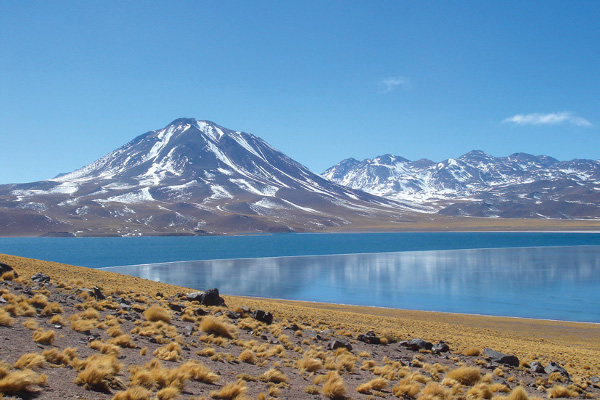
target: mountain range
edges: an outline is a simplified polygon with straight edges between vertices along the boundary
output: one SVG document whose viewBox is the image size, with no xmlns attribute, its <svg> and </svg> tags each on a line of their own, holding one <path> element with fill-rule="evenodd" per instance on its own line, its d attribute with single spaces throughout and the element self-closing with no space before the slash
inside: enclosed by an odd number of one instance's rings
<svg viewBox="0 0 600 400">
<path fill-rule="evenodd" d="M 389 154 L 361 161 L 352 158 L 346 159 L 325 171 L 322 176 L 332 182 L 387 198 L 422 205 L 439 214 L 455 216 L 486 217 L 583 219 L 600 217 L 600 161 L 583 159 L 560 161 L 551 157 L 517 153 L 504 157 L 494 157 L 482 151 L 474 150 L 456 159 L 450 158 L 439 163 L 426 159 L 414 161 Z"/>
<path fill-rule="evenodd" d="M 520 153 L 498 158 L 476 151 L 437 163 L 429 160 L 410 161 L 401 157 L 386 155 L 361 161 L 349 158 L 330 168 L 321 175 L 315 174 L 253 134 L 227 129 L 212 122 L 180 117 L 162 129 L 147 132 L 83 168 L 44 181 L 0 185 L 0 236 L 121 236 L 233 234 L 242 233 L 451 229 L 466 229 L 470 226 L 489 225 L 490 217 L 512 218 L 593 219 L 600 216 L 597 205 L 600 199 L 600 162 L 591 160 L 560 161 L 546 156 L 536 156 Z"/>
<path fill-rule="evenodd" d="M 213 234 L 262 232 L 320 231 L 331 227 L 400 222 L 420 208 L 339 185 L 322 178 L 252 134 L 227 129 L 209 121 L 182 118 L 174 121 L 162 129 L 145 133 L 109 154 L 78 170 L 44 181 L 20 184 L 0 185 L 0 224 L 3 228 L 3 235 L 36 235 L 43 234 L 76 236 L 182 234 Z"/>
</svg>

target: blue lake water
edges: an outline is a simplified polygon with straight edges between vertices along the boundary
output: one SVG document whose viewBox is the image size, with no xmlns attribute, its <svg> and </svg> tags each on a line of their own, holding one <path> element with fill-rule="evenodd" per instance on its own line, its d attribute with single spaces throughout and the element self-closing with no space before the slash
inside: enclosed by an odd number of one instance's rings
<svg viewBox="0 0 600 400">
<path fill-rule="evenodd" d="M 377 234 L 290 234 L 220 237 L 75 238 L 0 238 L 0 252 L 97 268 L 121 266 L 110 270 L 200 289 L 218 287 L 223 294 L 242 295 L 411 309 L 582 321 L 600 322 L 600 234 L 594 233 L 381 233 Z"/>
</svg>

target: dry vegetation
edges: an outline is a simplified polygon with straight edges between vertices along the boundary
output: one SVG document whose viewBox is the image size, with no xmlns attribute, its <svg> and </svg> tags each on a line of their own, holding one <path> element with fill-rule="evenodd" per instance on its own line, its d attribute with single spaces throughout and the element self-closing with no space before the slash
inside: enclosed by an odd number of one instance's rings
<svg viewBox="0 0 600 400">
<path fill-rule="evenodd" d="M 166 399 L 366 399 L 389 398 L 432 400 L 466 399 L 527 400 L 546 398 L 600 398 L 600 390 L 593 378 L 600 373 L 600 328 L 596 325 L 479 317 L 226 297 L 226 306 L 204 306 L 181 295 L 191 290 L 101 271 L 0 255 L 0 261 L 12 265 L 17 273 L 6 273 L 0 281 L 0 396 L 46 399 L 66 398 L 127 400 Z M 433 342 L 443 340 L 452 348 L 449 353 L 435 354 L 428 350 L 408 350 L 396 342 L 419 337 Z M 522 364 L 516 368 L 491 363 L 482 352 L 486 346 L 519 356 Z M 559 362 L 572 374 L 569 379 L 559 373 L 541 374 L 528 372 L 534 360 L 543 364 L 551 360 Z M 253 318 L 250 310 L 268 310 L 276 316 L 270 326 Z M 358 335 L 371 330 L 381 339 L 382 344 L 368 344 L 357 340 Z M 48 274 L 51 282 L 39 286 L 29 279 L 36 271 Z M 98 286 L 103 295 L 98 298 L 90 288 Z"/>
</svg>

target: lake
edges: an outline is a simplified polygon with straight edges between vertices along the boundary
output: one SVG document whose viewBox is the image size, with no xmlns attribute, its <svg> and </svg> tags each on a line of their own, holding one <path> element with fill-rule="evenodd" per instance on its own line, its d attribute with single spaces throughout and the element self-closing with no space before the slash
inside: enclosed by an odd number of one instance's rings
<svg viewBox="0 0 600 400">
<path fill-rule="evenodd" d="M 97 268 L 114 267 L 110 270 L 199 289 L 218 287 L 223 294 L 255 296 L 409 309 L 596 322 L 600 322 L 600 235 L 596 233 L 382 233 L 378 234 L 293 234 L 217 237 L 85 238 L 0 238 L 0 252 Z"/>
</svg>

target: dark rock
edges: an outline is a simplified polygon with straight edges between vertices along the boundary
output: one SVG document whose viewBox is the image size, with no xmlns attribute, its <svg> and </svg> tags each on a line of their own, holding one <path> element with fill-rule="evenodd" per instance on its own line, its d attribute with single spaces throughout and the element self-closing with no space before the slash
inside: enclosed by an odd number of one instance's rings
<svg viewBox="0 0 600 400">
<path fill-rule="evenodd" d="M 381 339 L 372 331 L 368 331 L 367 333 L 358 335 L 357 339 L 360 341 L 370 344 L 381 344 Z"/>
<path fill-rule="evenodd" d="M 157 292 L 155 296 L 157 298 L 164 298 L 164 296 L 161 292 Z"/>
<path fill-rule="evenodd" d="M 208 311 L 201 308 L 198 308 L 194 310 L 195 314 L 199 316 L 203 316 L 209 314 L 209 312 Z"/>
<path fill-rule="evenodd" d="M 183 306 L 180 304 L 169 302 L 168 305 L 171 310 L 177 312 L 181 312 L 184 310 L 184 306 Z"/>
<path fill-rule="evenodd" d="M 35 273 L 31 278 L 31 280 L 40 284 L 44 283 L 48 283 L 50 280 L 50 276 L 40 273 Z"/>
<path fill-rule="evenodd" d="M 124 311 L 129 311 L 133 308 L 128 304 L 124 303 L 120 303 L 119 305 L 121 309 L 126 310 Z"/>
<path fill-rule="evenodd" d="M 214 314 L 215 317 L 219 317 L 219 316 L 223 315 L 223 312 L 219 311 L 218 311 L 215 313 Z"/>
<path fill-rule="evenodd" d="M 315 338 L 319 336 L 319 334 L 314 330 L 310 329 L 307 329 L 303 330 L 303 337 Z"/>
<path fill-rule="evenodd" d="M 433 348 L 433 344 L 424 340 L 420 339 L 412 339 L 414 340 L 400 342 L 400 346 L 405 347 L 410 350 L 416 351 L 423 350 L 430 350 Z"/>
<path fill-rule="evenodd" d="M 102 300 L 106 299 L 105 295 L 102 292 L 99 287 L 95 286 L 94 286 L 92 290 L 93 290 L 93 294 L 97 301 L 98 300 Z"/>
<path fill-rule="evenodd" d="M 241 314 L 237 312 L 233 311 L 227 311 L 226 314 L 230 319 L 237 319 L 241 318 Z"/>
<path fill-rule="evenodd" d="M 220 306 L 225 304 L 224 300 L 223 298 L 219 296 L 219 290 L 215 288 L 214 289 L 210 289 L 205 291 L 201 302 L 203 305 L 210 306 Z"/>
<path fill-rule="evenodd" d="M 344 348 L 351 352 L 352 348 L 352 345 L 346 341 L 338 339 L 334 339 L 333 341 L 329 343 L 329 346 L 328 346 L 330 350 L 334 350 L 340 348 Z"/>
<path fill-rule="evenodd" d="M 15 278 L 19 276 L 18 275 L 16 271 L 13 270 L 15 269 L 11 266 L 7 264 L 0 262 L 0 276 L 7 272 L 13 271 L 14 273 Z"/>
<path fill-rule="evenodd" d="M 549 362 L 545 368 L 545 373 L 550 374 L 556 372 L 560 373 L 560 374 L 568 379 L 570 379 L 570 375 L 569 374 L 562 366 L 555 362 L 551 361 L 552 362 Z"/>
<path fill-rule="evenodd" d="M 438 343 L 433 345 L 432 350 L 435 353 L 449 352 L 450 350 L 449 346 L 445 342 L 441 341 Z"/>
<path fill-rule="evenodd" d="M 515 367 L 519 367 L 519 360 L 516 356 L 504 354 L 500 352 L 493 350 L 489 348 L 484 348 L 484 354 L 493 361 L 502 364 Z"/>
<path fill-rule="evenodd" d="M 218 289 L 214 288 L 215 289 L 210 289 L 203 292 L 199 292 L 189 293 L 185 295 L 188 301 L 197 301 L 202 304 L 208 306 L 221 306 L 225 304 L 224 300 L 221 296 L 220 298 Z"/>
<path fill-rule="evenodd" d="M 320 335 L 325 336 L 330 336 L 334 333 L 333 330 L 329 329 L 325 330 L 320 331 Z"/>
<path fill-rule="evenodd" d="M 289 329 L 293 331 L 297 331 L 301 329 L 296 323 L 293 323 L 291 326 L 287 327 Z"/>
<path fill-rule="evenodd" d="M 252 317 L 255 319 L 268 325 L 272 324 L 273 320 L 273 316 L 270 312 L 266 312 L 262 310 L 256 310 L 252 313 Z"/>
<path fill-rule="evenodd" d="M 538 362 L 532 362 L 530 365 L 530 371 L 536 373 L 545 373 L 545 368 Z"/>
<path fill-rule="evenodd" d="M 247 307 L 243 307 L 245 306 L 241 307 L 240 306 L 241 313 L 244 314 L 251 314 L 251 309 Z"/>
<path fill-rule="evenodd" d="M 191 293 L 188 293 L 184 295 L 187 300 L 190 301 L 196 301 L 201 302 L 204 296 L 204 293 L 202 292 L 195 292 Z"/>
<path fill-rule="evenodd" d="M 131 303 L 130 301 L 121 297 L 116 297 L 114 300 L 118 303 L 123 304 L 130 305 Z"/>
</svg>

